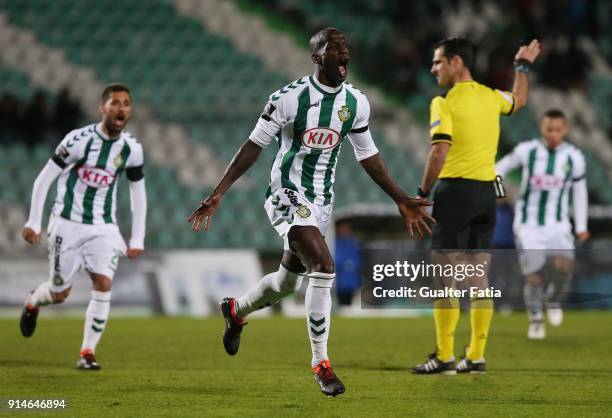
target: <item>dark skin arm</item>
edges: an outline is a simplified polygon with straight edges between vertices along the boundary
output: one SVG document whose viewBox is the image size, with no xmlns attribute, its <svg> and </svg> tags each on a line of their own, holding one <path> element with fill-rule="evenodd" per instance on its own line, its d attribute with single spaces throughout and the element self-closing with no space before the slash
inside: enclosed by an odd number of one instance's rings
<svg viewBox="0 0 612 418">
<path fill-rule="evenodd" d="M 428 223 L 435 223 L 435 220 L 426 212 L 425 208 L 433 203 L 423 199 L 412 198 L 406 195 L 403 190 L 399 187 L 391 177 L 379 153 L 375 155 L 361 161 L 361 165 L 378 186 L 390 196 L 398 206 L 398 209 L 406 224 L 410 238 L 414 238 L 415 229 L 419 237 L 423 237 L 425 233 L 431 234 L 431 230 Z"/>
<path fill-rule="evenodd" d="M 207 230 L 209 226 L 214 213 L 220 205 L 222 197 L 232 185 L 237 180 L 251 167 L 260 155 L 262 148 L 250 140 L 246 140 L 232 159 L 220 181 L 209 196 L 202 201 L 200 207 L 195 210 L 188 218 L 188 222 L 192 223 L 192 230 L 199 231 L 203 220 L 205 220 L 204 230 Z"/>
<path fill-rule="evenodd" d="M 421 188 L 425 193 L 429 194 L 443 167 L 451 144 L 444 142 L 434 142 L 432 145 L 426 165 L 424 175 L 421 184 Z"/>
</svg>

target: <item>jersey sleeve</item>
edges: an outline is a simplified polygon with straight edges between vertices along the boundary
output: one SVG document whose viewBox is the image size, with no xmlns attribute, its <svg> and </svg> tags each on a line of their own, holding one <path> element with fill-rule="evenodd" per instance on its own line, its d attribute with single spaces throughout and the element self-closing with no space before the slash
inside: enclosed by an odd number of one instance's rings
<svg viewBox="0 0 612 418">
<path fill-rule="evenodd" d="M 573 157 L 574 169 L 572 175 L 572 181 L 577 182 L 582 180 L 586 178 L 586 163 L 584 155 L 581 151 L 577 151 Z"/>
<path fill-rule="evenodd" d="M 500 106 L 500 113 L 506 115 L 510 115 L 514 111 L 515 103 L 515 98 L 512 93 L 507 91 L 503 91 L 495 89 L 494 91 L 497 100 Z"/>
<path fill-rule="evenodd" d="M 84 155 L 84 151 L 86 143 L 82 136 L 78 135 L 78 129 L 70 132 L 65 136 L 57 147 L 51 159 L 56 164 L 63 169 L 81 159 Z"/>
<path fill-rule="evenodd" d="M 496 163 L 495 168 L 497 174 L 504 177 L 510 172 L 522 166 L 523 162 L 522 154 L 523 145 L 519 143 L 512 151 L 506 155 Z"/>
<path fill-rule="evenodd" d="M 275 99 L 273 93 L 265 106 L 262 113 L 259 118 L 255 127 L 249 136 L 250 140 L 263 148 L 267 147 L 282 128 L 287 124 L 290 119 L 287 110 L 288 107 L 287 102 L 289 95 L 285 94 Z"/>
<path fill-rule="evenodd" d="M 584 232 L 588 230 L 588 193 L 586 177 L 586 162 L 582 152 L 578 151 L 573 158 L 575 167 L 572 177 L 573 182 L 572 185 L 573 191 L 572 195 L 573 199 L 574 219 L 576 233 Z"/>
<path fill-rule="evenodd" d="M 139 142 L 134 142 L 131 146 L 130 154 L 126 163 L 126 176 L 129 181 L 133 182 L 141 180 L 144 176 L 144 155 L 142 146 Z"/>
<path fill-rule="evenodd" d="M 432 101 L 430 105 L 430 136 L 432 143 L 441 142 L 446 142 L 452 145 L 453 127 L 451 114 L 446 101 L 443 97 L 437 96 Z"/>
<path fill-rule="evenodd" d="M 365 95 L 361 95 L 358 100 L 357 111 L 353 125 L 353 128 L 347 133 L 347 137 L 353 148 L 357 161 L 361 161 L 370 157 L 378 153 L 379 152 L 373 140 L 369 127 L 370 105 Z"/>
</svg>

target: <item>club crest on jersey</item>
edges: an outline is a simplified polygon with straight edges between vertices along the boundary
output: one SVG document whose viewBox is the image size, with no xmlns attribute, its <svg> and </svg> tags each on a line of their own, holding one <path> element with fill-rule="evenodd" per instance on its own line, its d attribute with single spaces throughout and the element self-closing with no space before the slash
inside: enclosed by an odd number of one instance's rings
<svg viewBox="0 0 612 418">
<path fill-rule="evenodd" d="M 114 158 L 113 162 L 116 168 L 119 169 L 125 164 L 125 162 L 123 156 L 120 154 L 119 154 Z"/>
<path fill-rule="evenodd" d="M 335 148 L 340 142 L 340 134 L 335 130 L 328 128 L 312 128 L 305 131 L 302 136 L 302 142 L 304 146 L 311 148 L 322 150 Z"/>
<path fill-rule="evenodd" d="M 58 274 L 56 274 L 53 278 L 53 282 L 55 285 L 56 286 L 62 286 L 64 283 L 64 281 L 62 277 Z"/>
<path fill-rule="evenodd" d="M 304 205 L 300 205 L 296 212 L 296 214 L 302 218 L 307 218 L 311 215 L 311 211 L 308 207 Z"/>
<path fill-rule="evenodd" d="M 112 174 L 102 169 L 95 167 L 90 167 L 82 166 L 78 168 L 78 175 L 80 180 L 88 186 L 96 188 L 104 187 L 108 187 L 114 182 L 115 178 Z"/>
<path fill-rule="evenodd" d="M 346 106 L 342 106 L 340 110 L 338 111 L 338 115 L 339 119 L 343 122 L 345 122 L 350 118 L 352 114 L 350 109 Z"/>
</svg>

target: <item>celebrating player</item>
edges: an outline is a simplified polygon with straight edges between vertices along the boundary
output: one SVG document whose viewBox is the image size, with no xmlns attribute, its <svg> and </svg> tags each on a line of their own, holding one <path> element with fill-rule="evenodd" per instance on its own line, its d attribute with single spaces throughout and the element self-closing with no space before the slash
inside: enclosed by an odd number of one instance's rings
<svg viewBox="0 0 612 418">
<path fill-rule="evenodd" d="M 543 309 L 546 304 L 548 321 L 554 326 L 559 326 L 563 319 L 561 303 L 569 291 L 572 277 L 574 251 L 574 238 L 569 218 L 569 196 L 572 195 L 576 237 L 581 242 L 588 240 L 587 220 L 588 198 L 586 180 L 586 164 L 582 151 L 564 140 L 568 130 L 567 119 L 561 110 L 551 109 L 544 114 L 539 125 L 542 137 L 521 143 L 495 165 L 497 173 L 503 176 L 514 169 L 522 167 L 521 197 L 516 204 L 514 231 L 520 253 L 522 271 L 526 278 L 524 289 L 524 300 L 529 320 L 528 339 L 544 339 L 546 335 L 543 317 Z M 546 289 L 543 271 L 548 257 L 553 275 Z"/>
<path fill-rule="evenodd" d="M 22 336 L 29 337 L 34 333 L 40 306 L 62 303 L 69 295 L 73 280 L 83 266 L 93 281 L 92 296 L 85 315 L 84 336 L 76 368 L 88 370 L 101 369 L 95 358 L 95 350 L 108 321 L 110 306 L 112 280 L 120 257 L 126 255 L 131 258 L 139 257 L 144 248 L 145 224 L 147 210 L 142 147 L 130 133 L 124 131 L 131 114 L 131 96 L 128 88 L 120 84 L 110 84 L 102 92 L 99 108 L 102 118 L 101 122 L 72 131 L 61 141 L 54 154 L 39 174 L 34 184 L 29 218 L 22 232 L 23 238 L 33 245 L 41 242 L 41 218 L 49 187 L 59 175 L 57 194 L 48 226 L 49 278 L 28 295 L 21 317 L 20 325 Z M 132 214 L 131 239 L 128 250 L 116 224 L 117 181 L 124 170 L 128 179 Z"/>
<path fill-rule="evenodd" d="M 213 214 L 219 207 L 222 197 L 230 187 L 257 159 L 263 149 L 275 140 L 278 150 L 272 169 L 265 206 L 270 222 L 284 240 L 284 254 L 278 271 L 265 276 L 254 288 L 239 298 L 225 298 L 220 305 L 226 322 L 223 343 L 228 354 L 233 355 L 237 353 L 245 317 L 252 312 L 275 303 L 292 293 L 300 287 L 303 277 L 308 277 L 309 283 L 305 298 L 307 328 L 312 350 L 312 367 L 323 394 L 335 396 L 344 392 L 344 386 L 332 370 L 327 351 L 327 343 L 330 331 L 331 289 L 335 274 L 334 263 L 324 239 L 328 226 L 332 219 L 335 171 L 342 140 L 346 137 L 352 145 L 356 158 L 375 182 L 395 201 L 408 229 L 410 237 L 430 232 L 427 222 L 434 222 L 424 209 L 430 202 L 408 197 L 391 178 L 373 141 L 368 127 L 370 110 L 366 96 L 346 81 L 350 52 L 343 32 L 333 28 L 326 28 L 315 34 L 309 41 L 316 73 L 295 81 L 271 95 L 255 128 L 232 160 L 218 185 L 189 218 L 195 231 L 209 227 Z"/>
</svg>

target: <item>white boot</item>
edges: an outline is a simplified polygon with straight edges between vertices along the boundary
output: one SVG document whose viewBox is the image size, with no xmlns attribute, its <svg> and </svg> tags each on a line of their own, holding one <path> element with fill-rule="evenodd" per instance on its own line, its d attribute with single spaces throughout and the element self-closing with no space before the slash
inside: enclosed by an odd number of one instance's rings
<svg viewBox="0 0 612 418">
<path fill-rule="evenodd" d="M 533 321 L 535 322 L 530 322 L 528 330 L 528 339 L 535 340 L 541 340 L 546 338 L 545 322 L 541 321 Z"/>
</svg>

